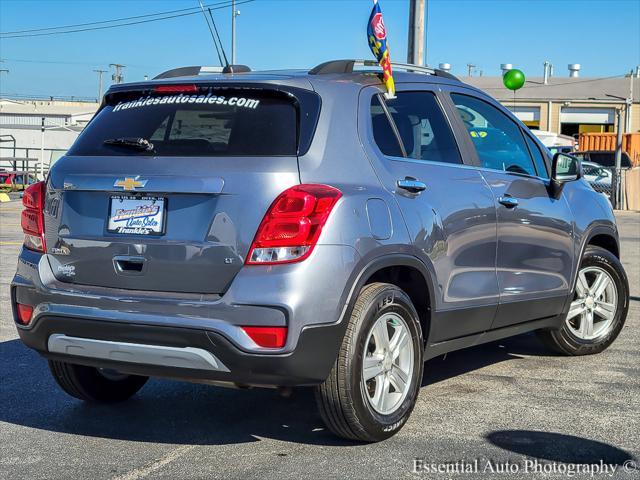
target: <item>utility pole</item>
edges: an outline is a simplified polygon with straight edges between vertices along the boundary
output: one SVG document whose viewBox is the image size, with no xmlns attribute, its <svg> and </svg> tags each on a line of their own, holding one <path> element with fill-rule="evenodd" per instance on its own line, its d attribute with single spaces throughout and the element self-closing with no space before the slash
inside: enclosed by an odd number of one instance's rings
<svg viewBox="0 0 640 480">
<path fill-rule="evenodd" d="M 468 72 L 468 77 L 471 77 L 476 66 L 477 65 L 469 63 L 467 64 Z"/>
<path fill-rule="evenodd" d="M 113 67 L 114 67 L 115 71 L 112 75 L 112 79 L 114 83 L 119 84 L 123 82 L 124 78 L 124 76 L 121 69 L 125 68 L 125 65 L 119 64 L 111 64 L 108 66 Z"/>
<path fill-rule="evenodd" d="M 425 0 L 410 0 L 409 25 L 408 36 L 407 64 L 424 65 L 425 31 Z"/>
<path fill-rule="evenodd" d="M 107 73 L 107 70 L 97 69 L 92 70 L 98 74 L 98 92 L 97 101 L 100 102 L 102 97 L 102 91 L 103 85 L 102 81 L 103 73 Z"/>
<path fill-rule="evenodd" d="M 236 64 L 236 17 L 240 15 L 240 10 L 236 10 L 235 4 L 235 0 L 232 0 L 232 6 L 231 4 L 232 13 L 232 17 L 231 22 L 232 20 L 231 31 L 232 38 L 231 45 L 231 64 L 234 65 Z"/>
</svg>

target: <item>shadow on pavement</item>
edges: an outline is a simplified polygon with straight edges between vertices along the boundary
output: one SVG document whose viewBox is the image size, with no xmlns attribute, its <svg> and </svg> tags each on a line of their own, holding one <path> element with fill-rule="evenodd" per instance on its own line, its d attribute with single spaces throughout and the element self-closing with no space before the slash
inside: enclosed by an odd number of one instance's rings
<svg viewBox="0 0 640 480">
<path fill-rule="evenodd" d="M 307 444 L 328 445 L 353 445 L 354 443 L 338 439 L 325 429 L 317 412 L 311 388 L 296 389 L 291 398 L 283 398 L 272 389 L 237 390 L 211 386 L 151 379 L 138 394 L 128 401 L 114 405 L 90 405 L 74 399 L 62 392 L 51 376 L 45 359 L 29 349 L 17 339 L 0 343 L 0 421 L 48 431 L 115 439 L 158 443 L 211 445 L 243 443 L 257 441 L 262 437 Z M 444 361 L 440 357 L 427 362 L 422 385 L 432 384 L 495 363 L 516 358 L 520 355 L 545 355 L 549 354 L 536 339 L 526 335 L 501 342 L 497 342 L 449 354 Z"/>
<path fill-rule="evenodd" d="M 489 433 L 485 438 L 492 444 L 506 450 L 511 451 L 529 457 L 558 462 L 577 464 L 585 464 L 598 463 L 602 460 L 604 464 L 622 465 L 629 460 L 635 460 L 631 454 L 623 450 L 608 444 L 580 437 L 549 432 L 518 430 L 503 430 Z"/>
<path fill-rule="evenodd" d="M 422 387 L 433 384 L 494 364 L 510 360 L 518 359 L 524 356 L 556 356 L 557 354 L 544 346 L 534 333 L 529 333 L 449 353 L 445 356 L 440 356 L 432 359 L 425 363 Z"/>
<path fill-rule="evenodd" d="M 89 405 L 68 396 L 60 390 L 50 374 L 46 360 L 26 347 L 18 339 L 0 343 L 0 421 L 32 428 L 77 435 L 143 442 L 207 445 L 232 444 L 258 441 L 263 437 L 307 444 L 330 445 L 353 445 L 353 442 L 341 441 L 325 429 L 316 409 L 311 389 L 296 389 L 290 399 L 283 398 L 271 389 L 239 390 L 181 382 L 150 380 L 142 390 L 129 401 L 114 405 Z"/>
</svg>

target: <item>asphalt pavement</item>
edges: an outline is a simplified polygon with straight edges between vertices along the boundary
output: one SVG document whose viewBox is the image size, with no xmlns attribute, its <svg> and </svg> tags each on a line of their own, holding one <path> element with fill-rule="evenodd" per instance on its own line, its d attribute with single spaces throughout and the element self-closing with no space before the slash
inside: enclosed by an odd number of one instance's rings
<svg viewBox="0 0 640 480">
<path fill-rule="evenodd" d="M 338 440 L 323 428 L 309 389 L 296 389 L 288 399 L 269 389 L 239 390 L 153 379 L 130 401 L 114 406 L 88 406 L 63 394 L 50 375 L 45 360 L 20 344 L 11 318 L 8 291 L 21 241 L 19 201 L 0 204 L 0 479 L 106 479 L 135 480 L 145 478 L 179 479 L 348 478 L 567 478 L 584 464 L 595 464 L 592 475 L 581 470 L 575 478 L 640 478 L 640 470 L 633 470 L 640 458 L 640 213 L 618 213 L 623 260 L 633 289 L 628 320 L 617 341 L 601 355 L 573 358 L 558 356 L 546 350 L 533 333 L 439 357 L 426 363 L 422 389 L 413 416 L 398 435 L 379 444 L 365 445 Z"/>
</svg>

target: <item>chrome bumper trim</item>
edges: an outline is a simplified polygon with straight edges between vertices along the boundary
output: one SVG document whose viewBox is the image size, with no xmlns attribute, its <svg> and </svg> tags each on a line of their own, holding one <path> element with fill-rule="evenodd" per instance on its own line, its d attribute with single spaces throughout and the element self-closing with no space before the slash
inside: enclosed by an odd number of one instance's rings
<svg viewBox="0 0 640 480">
<path fill-rule="evenodd" d="M 48 340 L 49 352 L 81 357 L 94 358 L 131 363 L 202 370 L 229 372 L 229 370 L 221 361 L 208 351 L 198 348 L 186 347 L 182 348 L 178 347 L 138 344 L 72 337 L 61 334 L 52 334 Z"/>
</svg>

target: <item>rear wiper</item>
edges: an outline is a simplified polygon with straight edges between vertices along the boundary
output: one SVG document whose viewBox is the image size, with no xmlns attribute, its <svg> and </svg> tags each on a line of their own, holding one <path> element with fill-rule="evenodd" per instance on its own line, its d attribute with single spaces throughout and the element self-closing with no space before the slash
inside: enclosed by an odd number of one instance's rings
<svg viewBox="0 0 640 480">
<path fill-rule="evenodd" d="M 148 140 L 144 138 L 140 137 L 122 137 L 118 138 L 108 139 L 102 143 L 109 145 L 115 145 L 138 150 L 143 151 L 155 151 L 154 145 Z"/>
</svg>

